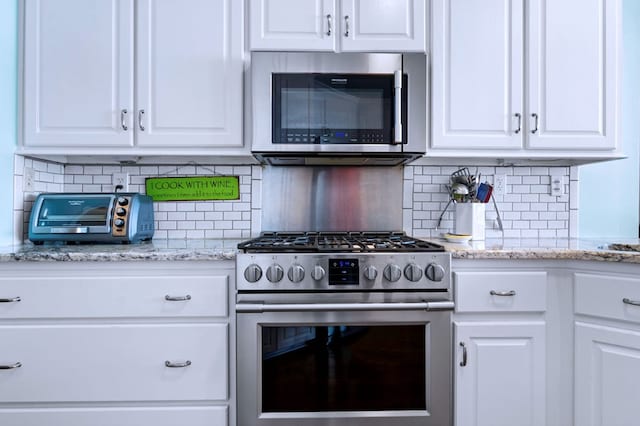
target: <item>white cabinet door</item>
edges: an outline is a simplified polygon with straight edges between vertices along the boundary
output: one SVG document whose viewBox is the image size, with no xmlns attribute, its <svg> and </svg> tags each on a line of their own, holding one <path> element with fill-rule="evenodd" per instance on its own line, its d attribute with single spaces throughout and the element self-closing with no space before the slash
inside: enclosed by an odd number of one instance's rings
<svg viewBox="0 0 640 426">
<path fill-rule="evenodd" d="M 78 408 L 22 408 L 0 409 L 0 424 L 8 426 L 88 426 L 174 426 L 178 425 L 193 426 L 228 426 L 229 409 L 225 406 L 210 407 L 122 407 L 88 408 L 84 407 Z"/>
<path fill-rule="evenodd" d="M 467 148 L 474 149 L 518 149 L 522 147 L 523 93 L 523 0 L 491 0 L 479 2 L 474 0 L 433 0 L 432 5 L 432 119 L 432 148 L 445 149 Z"/>
<path fill-rule="evenodd" d="M 337 22 L 336 9 L 336 0 L 249 0 L 250 46 L 251 50 L 333 51 L 336 47 Z"/>
<path fill-rule="evenodd" d="M 540 322 L 455 322 L 455 348 L 457 355 L 454 362 L 455 400 L 455 426 L 536 426 L 545 424 L 545 324 Z"/>
<path fill-rule="evenodd" d="M 24 132 L 23 137 L 25 146 L 96 146 L 105 147 L 133 145 L 133 37 L 134 1 L 127 0 L 26 0 L 25 6 L 23 106 L 24 112 Z"/>
<path fill-rule="evenodd" d="M 342 0 L 340 20 L 341 27 L 339 36 L 343 51 L 402 52 L 426 52 L 425 30 L 426 26 L 426 11 L 425 0 L 395 0 L 391 3 L 387 0 Z"/>
<path fill-rule="evenodd" d="M 137 36 L 137 101 L 136 122 L 137 140 L 139 146 L 198 147 L 242 147 L 243 68 L 242 59 L 243 52 L 242 39 L 243 15 L 242 2 L 234 0 L 188 0 L 177 2 L 170 0 L 142 0 L 138 3 Z"/>
<path fill-rule="evenodd" d="M 576 322 L 575 335 L 575 424 L 582 426 L 634 426 L 638 424 L 637 411 L 640 404 L 640 394 L 637 387 L 640 382 L 640 332 Z"/>
<path fill-rule="evenodd" d="M 527 128 L 530 148 L 551 149 L 614 149 L 619 128 L 617 117 L 620 113 L 618 106 L 618 86 L 620 79 L 619 55 L 620 21 L 620 2 L 616 0 L 532 0 L 529 4 L 529 69 Z"/>
</svg>

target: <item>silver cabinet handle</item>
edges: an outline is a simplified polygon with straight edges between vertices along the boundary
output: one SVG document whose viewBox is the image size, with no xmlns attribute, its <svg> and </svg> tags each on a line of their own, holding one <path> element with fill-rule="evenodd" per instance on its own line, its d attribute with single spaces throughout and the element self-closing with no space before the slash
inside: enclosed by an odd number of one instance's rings
<svg viewBox="0 0 640 426">
<path fill-rule="evenodd" d="M 465 367 L 467 364 L 467 349 L 463 341 L 458 344 L 462 347 L 463 352 L 462 357 L 462 361 L 458 364 L 462 367 Z"/>
<path fill-rule="evenodd" d="M 16 362 L 16 363 L 9 365 L 0 365 L 0 370 L 9 370 L 19 368 L 23 365 L 20 362 Z"/>
<path fill-rule="evenodd" d="M 166 362 L 165 360 L 165 366 L 169 368 L 184 368 L 189 366 L 192 364 L 190 360 L 188 360 L 185 362 L 172 362 L 167 360 Z"/>
<path fill-rule="evenodd" d="M 514 132 L 515 134 L 519 134 L 521 131 L 522 117 L 520 113 L 515 113 L 515 117 L 516 117 L 518 121 L 518 126 L 517 128 Z"/>
<path fill-rule="evenodd" d="M 345 21 L 345 31 L 344 35 L 345 37 L 349 37 L 349 15 L 345 15 L 344 19 Z"/>
<path fill-rule="evenodd" d="M 491 290 L 490 293 L 490 295 L 495 296 L 515 296 L 516 294 L 517 293 L 513 290 L 507 291 L 499 291 Z"/>
<path fill-rule="evenodd" d="M 145 112 L 144 109 L 140 109 L 138 113 L 138 122 L 140 131 L 145 131 L 145 127 L 143 125 L 143 120 Z"/>
<path fill-rule="evenodd" d="M 327 14 L 326 16 L 327 22 L 327 30 L 326 34 L 327 36 L 331 36 L 332 32 L 332 16 L 331 14 Z"/>
<path fill-rule="evenodd" d="M 533 113 L 532 112 L 531 117 L 534 118 L 534 127 L 531 131 L 532 134 L 534 134 L 538 132 L 539 122 L 539 117 L 537 113 Z"/>
<path fill-rule="evenodd" d="M 0 298 L 0 303 L 7 303 L 20 302 L 21 300 L 22 299 L 18 296 L 10 298 Z"/>
<path fill-rule="evenodd" d="M 627 298 L 623 298 L 623 300 L 622 300 L 624 304 L 627 304 L 635 306 L 640 306 L 640 301 L 636 300 L 634 300 Z"/>
<path fill-rule="evenodd" d="M 188 294 L 184 296 L 175 296 L 165 295 L 165 300 L 168 301 L 187 301 L 191 300 L 191 296 Z"/>
<path fill-rule="evenodd" d="M 121 120 L 121 126 L 124 131 L 126 131 L 128 130 L 128 126 L 126 124 L 126 118 L 128 113 L 127 109 L 122 109 L 121 112 L 120 116 Z"/>
</svg>

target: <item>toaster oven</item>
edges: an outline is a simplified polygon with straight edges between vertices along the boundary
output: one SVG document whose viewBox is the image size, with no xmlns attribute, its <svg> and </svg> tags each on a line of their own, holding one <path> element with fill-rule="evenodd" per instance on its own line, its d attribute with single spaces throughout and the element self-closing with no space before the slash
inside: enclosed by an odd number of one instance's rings
<svg viewBox="0 0 640 426">
<path fill-rule="evenodd" d="M 36 244 L 41 244 L 47 241 L 106 243 L 131 243 L 150 240 L 154 233 L 154 215 L 152 197 L 137 193 L 44 193 L 37 196 L 34 202 L 30 217 L 28 233 L 29 240 Z"/>
</svg>

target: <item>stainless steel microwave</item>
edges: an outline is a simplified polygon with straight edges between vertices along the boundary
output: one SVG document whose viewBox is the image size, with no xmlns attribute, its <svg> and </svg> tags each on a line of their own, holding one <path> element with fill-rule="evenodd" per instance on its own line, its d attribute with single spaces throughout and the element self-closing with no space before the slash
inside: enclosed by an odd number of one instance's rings
<svg viewBox="0 0 640 426">
<path fill-rule="evenodd" d="M 361 164 L 392 165 L 405 163 L 424 154 L 426 150 L 426 87 L 426 56 L 422 54 L 402 55 L 398 54 L 270 53 L 261 52 L 252 55 L 252 81 L 251 88 L 252 152 L 258 159 L 271 164 L 285 165 L 314 164 Z"/>
</svg>

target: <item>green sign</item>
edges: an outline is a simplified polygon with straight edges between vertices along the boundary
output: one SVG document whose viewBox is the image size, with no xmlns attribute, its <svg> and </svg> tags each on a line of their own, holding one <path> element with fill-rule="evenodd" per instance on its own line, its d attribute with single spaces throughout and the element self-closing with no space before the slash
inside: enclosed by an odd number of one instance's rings
<svg viewBox="0 0 640 426">
<path fill-rule="evenodd" d="M 147 178 L 145 182 L 146 190 L 146 194 L 152 197 L 154 201 L 188 201 L 211 200 L 237 200 L 240 198 L 239 193 L 239 180 L 238 176 L 198 176 L 196 177 L 169 177 Z"/>
</svg>

